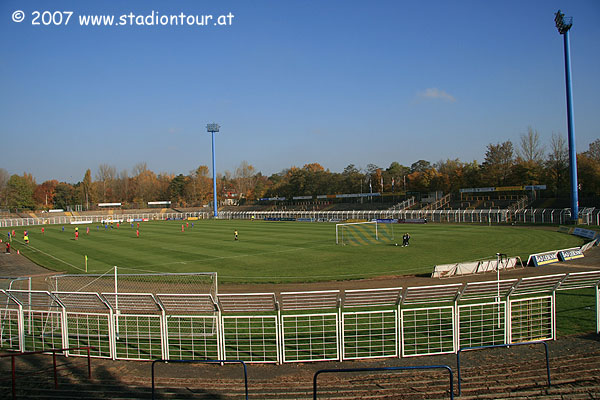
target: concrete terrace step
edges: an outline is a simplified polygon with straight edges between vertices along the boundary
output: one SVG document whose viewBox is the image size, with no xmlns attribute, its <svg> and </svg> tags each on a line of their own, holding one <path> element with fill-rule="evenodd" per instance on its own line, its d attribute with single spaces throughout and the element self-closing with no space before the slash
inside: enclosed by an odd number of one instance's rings
<svg viewBox="0 0 600 400">
<path fill-rule="evenodd" d="M 503 398 L 514 399 L 597 399 L 600 392 L 599 386 L 574 389 L 569 387 L 565 392 L 535 390 L 488 392 L 484 394 L 474 395 L 464 395 L 459 398 L 466 400 L 481 399 L 498 399 Z M 144 391 L 122 390 L 117 392 L 108 390 L 101 392 L 91 392 L 79 388 L 71 391 L 63 390 L 32 391 L 20 392 L 17 398 L 30 399 L 107 399 L 129 399 L 150 398 L 152 393 L 148 390 Z M 392 398 L 412 400 L 423 399 L 449 399 L 448 393 L 412 393 L 405 391 L 358 391 L 348 390 L 340 391 L 319 392 L 318 398 L 331 400 L 355 398 L 368 399 L 388 399 Z M 239 399 L 244 398 L 243 393 L 232 393 L 204 392 L 196 390 L 185 391 L 181 390 L 159 390 L 156 399 Z M 299 392 L 290 390 L 286 393 L 261 393 L 249 392 L 249 398 L 254 399 L 277 400 L 304 399 L 312 399 L 312 392 Z M 3 392 L 3 398 L 9 398 L 9 392 Z"/>
<path fill-rule="evenodd" d="M 545 386 L 516 388 L 512 385 L 494 385 L 487 387 L 480 387 L 472 391 L 464 391 L 460 398 L 466 400 L 508 398 L 515 400 L 520 398 L 537 399 L 561 398 L 566 399 L 597 398 L 600 393 L 600 379 L 590 379 L 586 380 L 556 380 L 554 385 L 549 388 Z M 53 390 L 51 382 L 35 385 L 30 385 L 18 389 L 19 398 L 54 399 L 126 399 L 151 398 L 151 388 L 147 386 L 112 385 L 102 384 L 62 384 L 58 390 Z M 358 386 L 349 385 L 331 387 L 319 386 L 319 399 L 345 399 L 352 398 L 375 399 L 395 398 L 414 399 L 437 399 L 450 398 L 446 387 L 416 387 L 408 385 L 369 385 L 360 387 L 360 381 Z M 168 399 L 174 398 L 229 399 L 243 398 L 243 388 L 230 386 L 218 389 L 194 387 L 190 388 L 171 388 L 157 387 L 157 398 Z M 276 388 L 265 385 L 260 388 L 249 386 L 250 398 L 270 400 L 283 399 L 312 399 L 312 387 L 282 387 Z M 5 386 L 0 389 L 0 394 L 4 399 L 9 397 L 10 387 Z"/>
<path fill-rule="evenodd" d="M 589 341 L 554 342 L 550 350 L 550 365 L 553 385 L 548 388 L 543 350 L 522 346 L 517 354 L 512 351 L 468 352 L 461 356 L 462 396 L 456 398 L 467 400 L 484 399 L 537 399 L 541 400 L 560 399 L 567 400 L 600 399 L 600 353 L 596 339 Z M 151 397 L 151 383 L 150 364 L 129 361 L 92 360 L 92 380 L 87 379 L 87 364 L 83 358 L 71 358 L 63 360 L 65 369 L 59 372 L 59 389 L 54 391 L 51 371 L 36 375 L 27 375 L 26 371 L 39 369 L 41 365 L 51 363 L 51 358 L 43 356 L 31 363 L 19 365 L 18 399 L 66 400 L 77 399 L 119 399 L 126 400 Z M 335 400 L 360 398 L 373 400 L 392 399 L 420 400 L 425 399 L 448 399 L 448 374 L 443 370 L 420 371 L 414 370 L 389 373 L 325 374 L 318 376 L 319 399 Z M 424 359 L 376 360 L 363 364 L 344 363 L 292 365 L 248 365 L 249 398 L 268 400 L 312 399 L 312 378 L 315 371 L 333 366 L 340 367 L 367 365 L 373 367 L 413 364 L 446 364 L 452 367 L 454 374 L 454 391 L 458 392 L 455 356 L 448 355 Z M 157 399 L 244 399 L 242 375 L 238 369 L 193 369 L 185 365 L 178 369 L 172 364 L 156 375 Z M 11 398 L 10 380 L 2 380 L 0 384 L 0 398 Z M 10 377 L 10 366 L 2 364 L 3 377 Z"/>
</svg>

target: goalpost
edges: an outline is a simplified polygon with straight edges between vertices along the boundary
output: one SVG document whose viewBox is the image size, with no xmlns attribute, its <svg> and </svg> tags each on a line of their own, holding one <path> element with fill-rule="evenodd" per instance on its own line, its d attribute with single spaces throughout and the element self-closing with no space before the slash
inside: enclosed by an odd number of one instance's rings
<svg viewBox="0 0 600 400">
<path fill-rule="evenodd" d="M 336 224 L 336 244 L 357 244 L 355 245 L 368 244 L 378 242 L 382 240 L 394 240 L 393 228 L 392 224 L 382 223 L 375 221 L 368 221 L 366 222 L 358 222 L 342 223 Z"/>
</svg>

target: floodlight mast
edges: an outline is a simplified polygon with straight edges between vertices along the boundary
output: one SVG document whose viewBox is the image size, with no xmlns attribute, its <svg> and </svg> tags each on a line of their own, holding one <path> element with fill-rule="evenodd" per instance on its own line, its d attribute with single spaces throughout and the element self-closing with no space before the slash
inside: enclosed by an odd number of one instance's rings
<svg viewBox="0 0 600 400">
<path fill-rule="evenodd" d="M 572 92 L 571 83 L 571 72 L 570 49 L 569 31 L 573 24 L 572 17 L 566 17 L 559 9 L 555 14 L 555 24 L 560 34 L 563 35 L 564 41 L 565 74 L 566 88 L 567 112 L 568 146 L 569 144 L 569 164 L 571 187 L 571 222 L 575 224 L 578 222 L 578 194 L 577 167 L 576 150 L 573 117 Z"/>
<path fill-rule="evenodd" d="M 212 137 L 212 161 L 213 183 L 213 197 L 214 217 L 216 218 L 218 217 L 217 194 L 216 173 L 215 150 L 215 133 L 219 132 L 220 126 L 215 123 L 211 123 L 206 125 L 207 132 L 211 133 Z"/>
</svg>

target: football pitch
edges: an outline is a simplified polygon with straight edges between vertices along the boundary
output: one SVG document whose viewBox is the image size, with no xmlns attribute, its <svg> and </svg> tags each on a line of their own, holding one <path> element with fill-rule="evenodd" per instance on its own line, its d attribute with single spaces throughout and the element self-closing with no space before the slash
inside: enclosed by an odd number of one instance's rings
<svg viewBox="0 0 600 400">
<path fill-rule="evenodd" d="M 431 274 L 434 265 L 495 258 L 497 252 L 520 257 L 525 263 L 529 254 L 583 245 L 583 240 L 575 236 L 556 232 L 555 228 L 475 225 L 433 224 L 416 225 L 393 224 L 394 238 L 390 238 L 389 229 L 380 241 L 362 240 L 360 245 L 336 245 L 336 228 L 334 223 L 289 222 L 270 222 L 259 220 L 198 220 L 194 221 L 157 221 L 140 223 L 138 239 L 136 234 L 137 224 L 124 223 L 107 228 L 99 223 L 74 225 L 58 225 L 46 225 L 42 235 L 40 226 L 15 228 L 16 236 L 13 241 L 13 248 L 36 263 L 52 270 L 68 273 L 86 273 L 85 256 L 87 256 L 87 273 L 104 274 L 117 265 L 120 273 L 199 272 L 218 272 L 219 282 L 269 283 L 304 282 L 355 279 L 389 275 Z M 402 235 L 407 232 L 411 234 L 410 247 L 401 247 Z M 29 245 L 23 243 L 23 229 L 29 229 Z M 8 228 L 0 230 L 3 240 L 7 238 Z M 79 227 L 79 239 L 75 240 L 75 226 Z M 233 240 L 236 229 L 239 233 L 239 240 Z"/>
</svg>

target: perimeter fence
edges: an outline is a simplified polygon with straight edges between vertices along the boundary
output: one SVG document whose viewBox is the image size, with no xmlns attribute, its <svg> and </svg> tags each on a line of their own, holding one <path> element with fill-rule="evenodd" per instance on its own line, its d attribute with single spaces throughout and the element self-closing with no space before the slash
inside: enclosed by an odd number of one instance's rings
<svg viewBox="0 0 600 400">
<path fill-rule="evenodd" d="M 600 333 L 600 270 L 503 280 L 448 284 L 418 287 L 296 292 L 227 294 L 203 293 L 134 292 L 46 291 L 0 289 L 0 336 L 2 349 L 17 351 L 47 351 L 58 348 L 93 347 L 92 356 L 112 359 L 135 360 L 176 360 L 235 359 L 250 363 L 280 363 L 409 357 L 457 352 L 461 348 L 556 339 L 556 295 L 558 291 L 586 288 L 594 288 L 596 331 Z M 67 355 L 86 355 L 76 350 L 66 350 Z"/>
<path fill-rule="evenodd" d="M 522 209 L 518 210 L 500 209 L 404 210 L 390 210 L 306 211 L 219 211 L 219 219 L 292 219 L 300 221 L 327 222 L 337 222 L 351 220 L 394 219 L 406 222 L 466 223 L 516 223 L 539 224 L 568 224 L 572 222 L 570 209 Z M 171 212 L 169 213 L 140 213 L 109 215 L 62 216 L 39 218 L 12 218 L 0 219 L 0 228 L 52 224 L 74 224 L 101 223 L 105 221 L 122 221 L 126 222 L 148 220 L 181 220 L 191 218 L 205 219 L 212 218 L 212 214 L 205 212 L 187 212 L 183 213 Z M 593 208 L 584 208 L 579 213 L 580 224 L 600 226 L 600 210 Z"/>
<path fill-rule="evenodd" d="M 167 213 L 142 213 L 120 214 L 89 214 L 77 216 L 56 216 L 40 217 L 18 218 L 8 218 L 0 219 L 0 228 L 26 226 L 42 225 L 47 224 L 53 225 L 68 224 L 82 224 L 103 223 L 112 221 L 117 222 L 129 222 L 161 220 L 182 220 L 190 218 L 206 219 L 211 217 L 210 213 L 202 212 L 171 212 Z"/>
<path fill-rule="evenodd" d="M 225 219 L 269 219 L 274 218 L 321 222 L 329 221 L 334 222 L 353 220 L 395 219 L 401 222 L 471 223 L 517 223 L 540 224 L 569 224 L 571 213 L 570 209 L 521 209 L 516 211 L 507 209 L 462 209 L 440 210 L 422 210 L 358 210 L 336 211 L 227 211 L 219 212 L 219 217 Z M 600 210 L 586 208 L 579 212 L 580 223 L 587 225 L 600 225 Z"/>
</svg>

